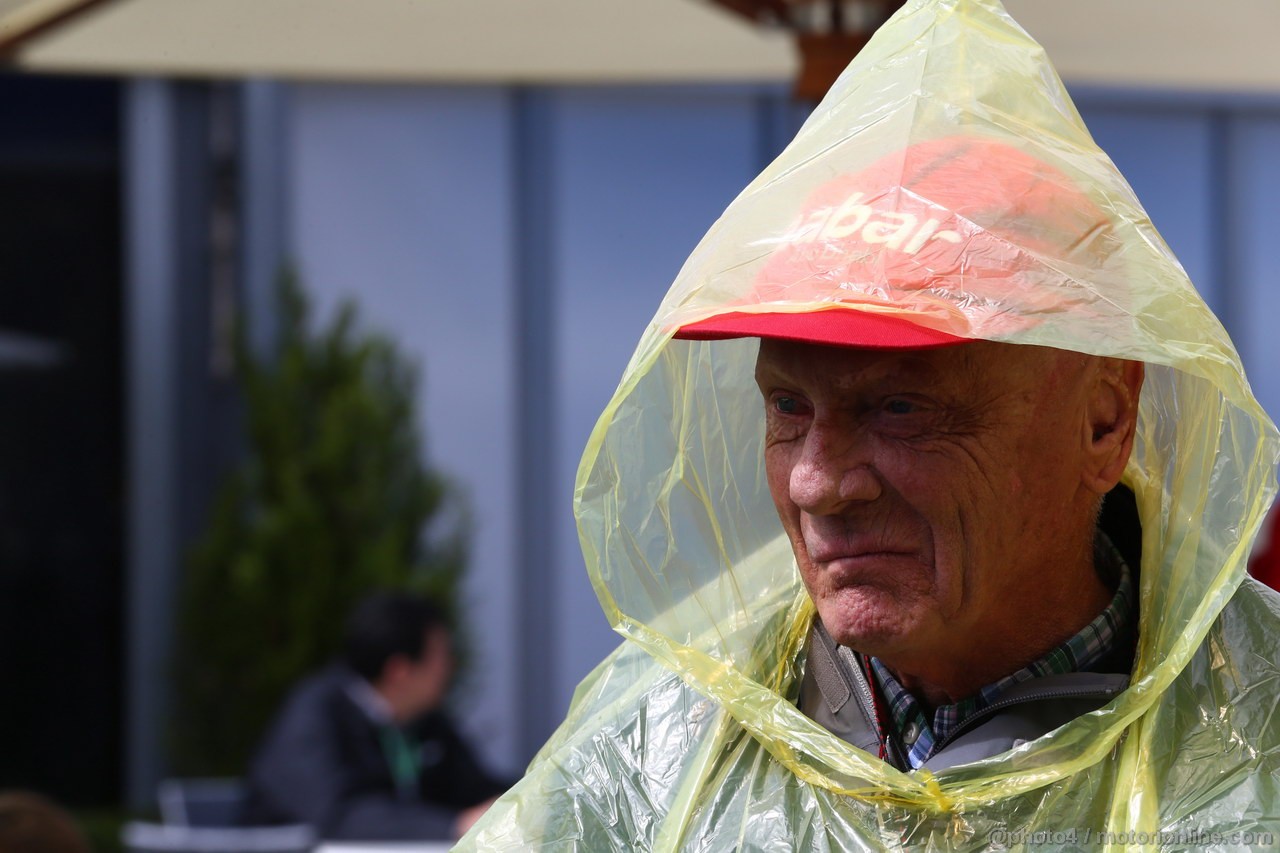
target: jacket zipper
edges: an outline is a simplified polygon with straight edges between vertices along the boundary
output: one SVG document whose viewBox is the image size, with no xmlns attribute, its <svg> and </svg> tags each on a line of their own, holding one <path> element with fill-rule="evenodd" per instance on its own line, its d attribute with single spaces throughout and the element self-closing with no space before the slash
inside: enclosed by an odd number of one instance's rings
<svg viewBox="0 0 1280 853">
<path fill-rule="evenodd" d="M 1027 696 L 996 701 L 962 721 L 946 738 L 935 744 L 934 756 L 961 735 L 973 729 L 976 724 L 985 720 L 1001 710 L 1021 704 L 1054 699 L 1095 697 L 1105 699 L 1113 698 L 1120 690 L 1089 688 L 1076 689 L 1078 690 L 1059 689 Z"/>
<path fill-rule="evenodd" d="M 861 701 L 859 705 L 865 720 L 876 733 L 879 740 L 886 746 L 888 762 L 898 769 L 909 769 L 902 749 L 893 731 L 882 731 L 875 712 L 876 702 L 867 676 L 859 659 L 851 654 L 854 659 L 847 668 L 851 670 L 859 690 Z"/>
</svg>

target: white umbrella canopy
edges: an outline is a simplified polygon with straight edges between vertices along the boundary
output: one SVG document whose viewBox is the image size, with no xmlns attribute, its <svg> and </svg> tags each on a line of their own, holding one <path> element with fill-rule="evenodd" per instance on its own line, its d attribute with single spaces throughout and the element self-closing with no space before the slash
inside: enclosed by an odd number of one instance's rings
<svg viewBox="0 0 1280 853">
<path fill-rule="evenodd" d="M 1007 11 L 1044 47 L 1063 79 L 1078 83 L 1140 87 L 1256 93 L 1280 92 L 1280 65 L 1274 47 L 1280 36 L 1280 4 L 1274 0 L 1074 0 L 1059 3 L 1040 0 L 1006 0 Z"/>
<path fill-rule="evenodd" d="M 7 58 L 19 44 L 59 24 L 103 0 L 0 0 L 0 58 Z"/>
<path fill-rule="evenodd" d="M 794 49 L 787 34 L 762 30 L 707 3 L 686 0 L 405 0 L 110 0 L 24 43 L 16 53 L 19 66 L 40 71 L 206 76 L 236 76 L 473 83 L 693 82 L 787 80 L 795 68 Z"/>
<path fill-rule="evenodd" d="M 77 8 L 87 5 L 86 0 L 0 0 L 0 38 L 4 38 L 12 33 L 24 32 L 33 27 L 41 25 Z"/>
<path fill-rule="evenodd" d="M 246 76 L 453 83 L 608 83 L 751 81 L 791 81 L 797 70 L 796 50 L 787 31 L 759 29 L 710 0 L 273 0 L 100 0 L 85 11 L 20 43 L 15 54 L 18 65 L 35 71 L 229 77 Z M 1274 44 L 1280 36 L 1280 4 L 1273 0 L 1074 0 L 1069 3 L 1008 0 L 1009 12 L 1048 49 L 1064 79 L 1103 85 L 1254 92 L 1280 92 L 1280 63 L 1274 60 Z M 8 28 L 29 24 L 32 16 L 83 5 L 85 0 L 0 0 L 0 44 Z"/>
</svg>

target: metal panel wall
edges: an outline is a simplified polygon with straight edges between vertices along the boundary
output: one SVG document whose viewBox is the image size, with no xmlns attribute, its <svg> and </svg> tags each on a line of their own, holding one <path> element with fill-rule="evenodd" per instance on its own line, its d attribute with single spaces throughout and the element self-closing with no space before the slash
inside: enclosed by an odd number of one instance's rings
<svg viewBox="0 0 1280 853">
<path fill-rule="evenodd" d="M 761 101 L 750 91 L 664 90 L 563 90 L 555 97 L 557 218 L 554 237 L 561 289 L 555 369 L 563 422 L 557 436 L 557 488 L 551 498 L 558 511 L 556 554 L 558 607 L 562 608 L 553 649 L 557 663 L 555 687 L 557 717 L 562 717 L 576 684 L 618 640 L 609 628 L 586 576 L 570 505 L 576 468 L 588 435 L 612 394 L 639 338 L 688 254 L 725 207 L 761 168 Z"/>
<path fill-rule="evenodd" d="M 1217 250 L 1220 189 L 1215 115 L 1202 108 L 1179 109 L 1159 106 L 1094 104 L 1087 101 L 1080 108 L 1097 143 L 1106 151 L 1132 186 L 1162 236 L 1173 249 L 1204 298 L 1216 312 L 1223 307 L 1223 287 Z"/>
<path fill-rule="evenodd" d="M 1280 265 L 1275 248 L 1280 235 L 1280 102 L 1265 98 L 1087 91 L 1077 98 L 1082 114 L 1101 147 L 1108 152 L 1136 191 L 1158 229 L 1181 260 L 1190 277 L 1230 333 L 1242 357 L 1256 395 L 1273 418 L 1280 417 L 1280 380 L 1273 365 L 1280 363 L 1280 337 L 1273 333 L 1268 320 L 1280 310 Z"/>
<path fill-rule="evenodd" d="M 642 330 L 689 251 L 726 205 L 791 134 L 799 114 L 774 87 L 695 87 L 559 89 L 429 88 L 313 85 L 292 86 L 289 99 L 289 233 L 304 280 L 327 312 L 343 297 L 358 297 L 366 324 L 390 334 L 425 364 L 422 410 L 430 458 L 467 488 L 476 521 L 469 602 L 478 645 L 467 725 L 499 767 L 517 770 L 563 714 L 576 682 L 616 644 L 585 575 L 571 513 L 572 481 L 585 440 L 613 390 Z M 1279 269 L 1270 248 L 1280 186 L 1280 108 L 1240 114 L 1210 102 L 1086 92 L 1079 102 L 1092 131 L 1128 178 L 1198 286 L 1236 334 L 1265 405 L 1280 407 L 1280 381 L 1267 373 L 1278 339 L 1266 325 Z"/>
<path fill-rule="evenodd" d="M 516 404 L 513 299 L 512 136 L 510 98 L 503 90 L 307 85 L 292 89 L 289 149 L 291 242 L 304 285 L 314 297 L 319 316 L 326 318 L 343 299 L 356 299 L 364 326 L 392 337 L 407 355 L 421 360 L 420 414 L 428 460 L 461 485 L 472 509 L 472 548 L 467 593 L 472 614 L 474 655 L 467 727 L 496 766 L 509 771 L 517 767 L 514 721 L 520 643 L 514 631 L 517 608 L 515 578 L 522 554 L 517 538 L 516 465 Z"/>
<path fill-rule="evenodd" d="M 299 85 L 290 90 L 289 179 L 292 244 L 305 282 L 325 311 L 347 296 L 358 298 L 366 323 L 391 335 L 426 364 L 421 406 L 431 458 L 467 488 L 475 519 L 471 612 L 479 646 L 468 725 L 495 764 L 514 770 L 527 759 L 562 717 L 576 683 L 617 643 L 585 575 L 571 513 L 572 479 L 586 438 L 659 300 L 698 238 L 779 144 L 779 124 L 795 119 L 777 87 L 705 87 L 521 90 Z"/>
<path fill-rule="evenodd" d="M 1273 111 L 1243 111 L 1231 117 L 1226 132 L 1226 172 L 1223 179 L 1230 217 L 1226 223 L 1224 247 L 1232 280 L 1233 303 L 1227 324 L 1240 350 L 1256 396 L 1274 420 L 1280 417 L 1280 337 L 1276 328 L 1276 318 L 1280 317 L 1280 107 Z"/>
</svg>

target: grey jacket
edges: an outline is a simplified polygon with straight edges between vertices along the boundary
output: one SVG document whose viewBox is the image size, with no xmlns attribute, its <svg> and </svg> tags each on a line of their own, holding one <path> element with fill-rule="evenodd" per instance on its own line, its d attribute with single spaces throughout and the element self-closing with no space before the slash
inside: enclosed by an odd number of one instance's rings
<svg viewBox="0 0 1280 853">
<path fill-rule="evenodd" d="M 1128 674 L 1101 672 L 1078 672 L 1029 680 L 1008 690 L 996 702 L 965 719 L 923 766 L 934 771 L 996 755 L 1041 736 L 1076 717 L 1102 707 L 1128 686 Z M 837 645 L 817 619 L 809 634 L 807 659 L 798 706 L 807 715 L 850 744 L 873 754 L 879 754 L 880 740 L 874 714 L 873 689 L 851 649 Z M 896 737 L 889 738 L 886 760 L 899 769 L 911 770 L 906 758 L 906 746 Z"/>
</svg>

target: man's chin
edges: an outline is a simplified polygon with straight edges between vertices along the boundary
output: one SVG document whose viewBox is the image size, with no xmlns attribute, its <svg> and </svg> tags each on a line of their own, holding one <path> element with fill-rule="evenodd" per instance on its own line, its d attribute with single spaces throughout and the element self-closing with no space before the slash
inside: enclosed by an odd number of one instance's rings
<svg viewBox="0 0 1280 853">
<path fill-rule="evenodd" d="M 878 613 L 872 608 L 860 608 L 854 611 L 843 608 L 835 608 L 825 611 L 820 608 L 819 614 L 828 633 L 838 644 L 870 656 L 882 657 L 902 648 L 909 633 L 908 626 L 903 623 L 899 614 Z"/>
</svg>

